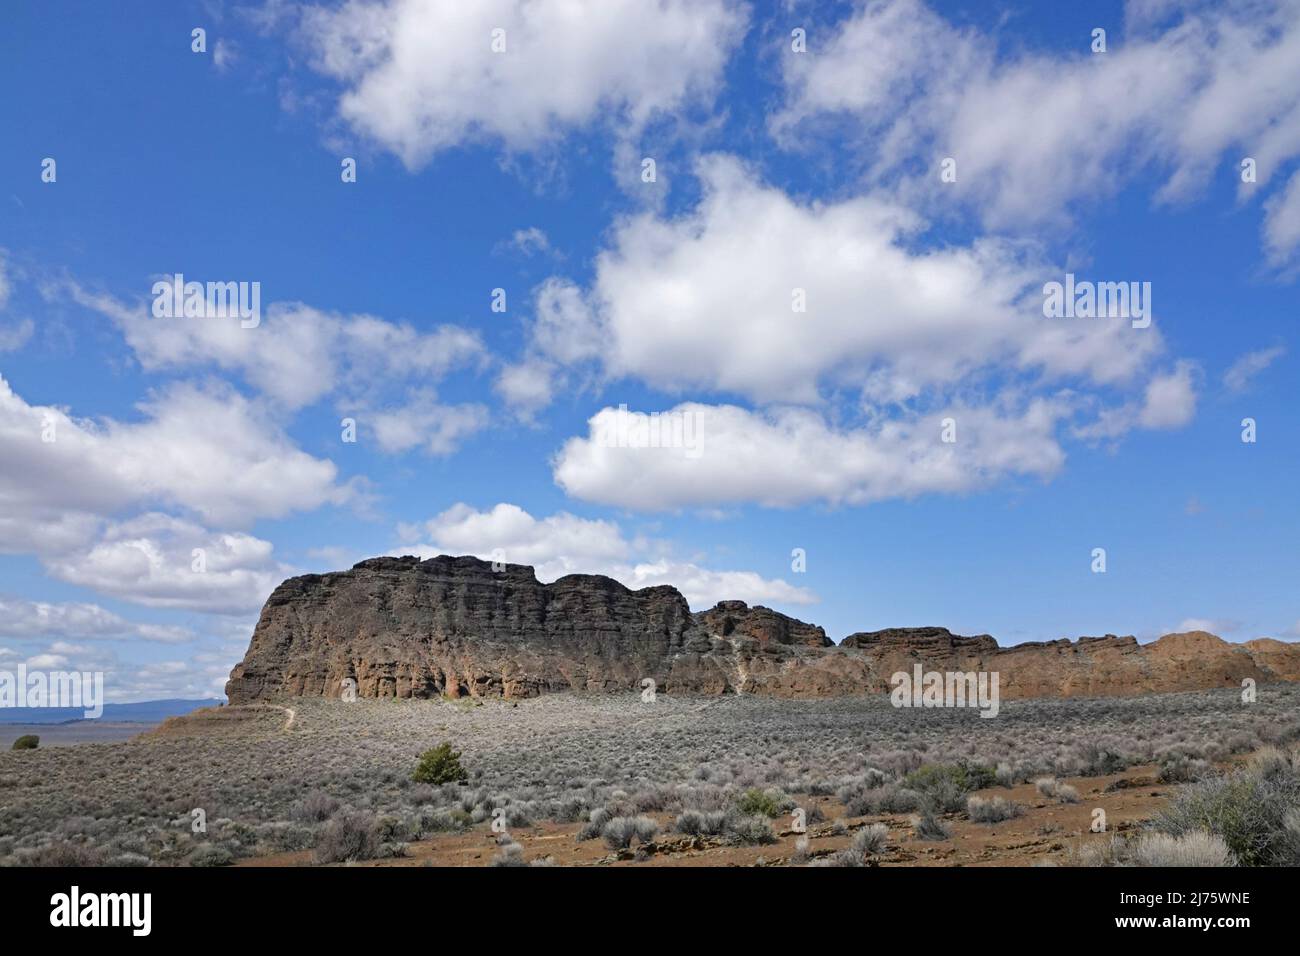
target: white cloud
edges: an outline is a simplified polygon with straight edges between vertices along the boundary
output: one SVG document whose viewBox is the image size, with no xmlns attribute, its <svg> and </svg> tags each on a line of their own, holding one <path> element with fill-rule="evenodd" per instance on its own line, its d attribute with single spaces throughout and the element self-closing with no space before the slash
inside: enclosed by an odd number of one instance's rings
<svg viewBox="0 0 1300 956">
<path fill-rule="evenodd" d="M 28 404 L 0 377 L 0 479 L 0 530 L 11 527 L 20 541 L 38 537 L 42 532 L 23 528 L 53 518 L 63 527 L 86 524 L 75 517 L 83 513 L 107 515 L 143 502 L 161 502 L 192 510 L 215 523 L 245 525 L 260 517 L 277 517 L 349 499 L 350 489 L 336 485 L 336 466 L 300 451 L 260 407 L 226 386 L 171 385 L 138 405 L 144 419 L 138 422 L 104 421 L 98 424 L 72 417 L 60 408 Z"/>
<path fill-rule="evenodd" d="M 1102 409 L 1093 421 L 1073 429 L 1074 436 L 1089 441 L 1119 439 L 1135 428 L 1158 430 L 1179 428 L 1188 424 L 1194 416 L 1198 397 L 1197 389 L 1198 369 L 1194 363 L 1184 360 L 1176 363 L 1172 370 L 1152 376 L 1141 399 Z"/>
<path fill-rule="evenodd" d="M 15 322 L 0 324 L 0 352 L 16 351 L 24 346 L 30 339 L 34 331 L 35 326 L 32 320 L 26 318 Z"/>
<path fill-rule="evenodd" d="M 1057 423 L 1070 409 L 1064 400 L 1034 399 L 1018 410 L 954 407 L 936 414 L 880 422 L 858 429 L 838 429 L 813 410 L 786 408 L 760 412 L 729 405 L 682 404 L 664 414 L 691 418 L 699 454 L 685 447 L 618 447 L 606 437 L 618 432 L 618 410 L 606 407 L 589 419 L 589 436 L 572 438 L 562 448 L 554 463 L 554 479 L 571 497 L 644 511 L 748 503 L 782 507 L 814 502 L 857 505 L 890 498 L 970 491 L 1015 474 L 1048 479 L 1061 468 L 1065 455 L 1053 436 Z M 956 442 L 943 442 L 943 418 L 954 419 Z"/>
<path fill-rule="evenodd" d="M 752 571 L 716 571 L 662 554 L 663 543 L 643 540 L 628 541 L 616 522 L 586 519 L 563 512 L 538 519 L 514 504 L 500 503 L 488 511 L 479 511 L 461 502 L 423 524 L 399 529 L 409 543 L 397 552 L 430 557 L 440 554 L 469 554 L 485 559 L 532 565 L 541 581 L 552 581 L 566 574 L 604 574 L 632 588 L 669 584 L 681 591 L 693 609 L 709 608 L 721 600 L 736 599 L 752 603 L 807 604 L 818 600 L 810 591 L 778 579 L 767 579 Z"/>
<path fill-rule="evenodd" d="M 1300 171 L 1292 176 L 1284 190 L 1272 197 L 1265 205 L 1266 215 L 1264 230 L 1265 247 L 1271 263 L 1277 266 L 1285 266 L 1300 243 Z"/>
<path fill-rule="evenodd" d="M 1180 361 L 1172 372 L 1153 378 L 1146 388 L 1144 402 L 1137 421 L 1142 427 L 1150 429 L 1165 429 L 1182 427 L 1190 422 L 1194 415 L 1197 397 L 1195 381 L 1196 368 L 1192 362 Z"/>
<path fill-rule="evenodd" d="M 0 310 L 6 309 L 11 292 L 12 287 L 11 282 L 8 276 L 8 267 L 6 250 L 0 246 Z"/>
<path fill-rule="evenodd" d="M 23 346 L 32 336 L 34 329 L 33 321 L 25 319 L 0 324 L 0 352 L 15 351 Z M 12 284 L 9 278 L 6 251 L 0 247 L 0 313 L 6 309 L 11 292 Z"/>
<path fill-rule="evenodd" d="M 243 328 L 238 320 L 209 318 L 154 318 L 147 302 L 131 306 L 104 294 L 91 293 L 71 283 L 67 288 L 74 300 L 113 319 L 146 370 L 213 367 L 239 373 L 254 387 L 290 411 L 311 404 L 337 391 L 357 401 L 395 381 L 416 380 L 425 385 L 454 369 L 483 361 L 484 348 L 476 332 L 445 324 L 427 332 L 365 314 L 347 315 L 322 311 L 298 302 L 271 302 L 257 327 Z"/>
<path fill-rule="evenodd" d="M 63 654 L 43 653 L 29 657 L 25 662 L 28 669 L 33 671 L 44 670 L 63 670 L 68 668 L 69 658 Z"/>
<path fill-rule="evenodd" d="M 219 37 L 215 42 L 212 55 L 213 66 L 220 72 L 225 72 L 239 60 L 239 54 L 235 44 Z"/>
<path fill-rule="evenodd" d="M 562 363 L 569 364 L 598 356 L 601 348 L 599 340 L 600 324 L 577 286 L 552 277 L 540 285 L 535 296 L 535 318 L 531 333 L 532 343 L 539 352 Z"/>
<path fill-rule="evenodd" d="M 509 406 L 522 416 L 527 417 L 550 404 L 554 396 L 558 371 L 554 364 L 544 359 L 531 356 L 517 363 L 504 366 L 498 376 L 493 388 Z"/>
<path fill-rule="evenodd" d="M 1243 626 L 1240 621 L 1229 619 L 1188 618 L 1180 622 L 1174 632 L 1183 633 L 1194 631 L 1202 631 L 1221 636 L 1232 634 L 1240 630 Z"/>
<path fill-rule="evenodd" d="M 534 226 L 529 228 L 515 230 L 508 242 L 500 244 L 499 248 L 511 249 L 525 256 L 531 256 L 541 254 L 550 255 L 557 254 L 551 244 L 545 231 L 538 227 Z"/>
<path fill-rule="evenodd" d="M 812 54 L 781 59 L 788 99 L 771 126 L 789 146 L 816 139 L 817 124 L 847 119 L 859 136 L 870 177 L 904 183 L 909 190 L 972 204 L 990 225 L 1020 227 L 1060 218 L 1074 206 L 1116 193 L 1132 175 L 1148 169 L 1166 176 L 1159 198 L 1180 201 L 1203 189 L 1224 163 L 1250 156 L 1258 162 L 1260 186 L 1300 153 L 1300 7 L 1291 0 L 1239 0 L 1219 4 L 1188 3 L 1172 18 L 1170 5 L 1145 3 L 1130 8 L 1127 36 L 1111 29 L 1106 54 L 1091 54 L 1086 32 L 1072 52 L 1011 52 L 994 34 L 956 26 L 918 0 L 863 2 Z M 1273 256 L 1290 255 L 1300 237 L 1285 201 L 1269 236 Z M 937 163 L 942 156 L 957 159 L 957 183 L 940 183 Z"/>
<path fill-rule="evenodd" d="M 1266 369 L 1277 359 L 1284 355 L 1286 350 L 1284 346 L 1280 345 L 1246 353 L 1236 359 L 1223 376 L 1224 386 L 1235 393 L 1246 390 L 1257 375 Z"/>
<path fill-rule="evenodd" d="M 609 377 L 633 376 L 664 390 L 706 389 L 740 394 L 760 402 L 816 403 L 825 389 L 846 384 L 862 387 L 870 403 L 895 403 L 998 367 L 1015 374 L 1084 378 L 1096 383 L 1125 383 L 1135 379 L 1162 344 L 1156 328 L 1134 329 L 1123 320 L 1046 319 L 1042 312 L 1042 284 L 1062 273 L 1030 258 L 1022 248 L 991 240 L 916 252 L 907 245 L 923 224 L 908 211 L 879 196 L 805 205 L 762 183 L 736 158 L 714 155 L 698 163 L 705 194 L 697 208 L 672 221 L 648 213 L 623 220 L 614 230 L 611 246 L 598 256 L 595 281 L 587 294 L 557 279 L 540 287 L 530 350 L 564 365 L 590 359 L 600 362 Z M 798 295 L 806 299 L 806 312 L 794 310 Z"/>
<path fill-rule="evenodd" d="M 195 524 L 157 512 L 107 526 L 92 545 L 45 558 L 46 570 L 54 577 L 141 605 L 224 614 L 245 613 L 258 610 L 272 590 L 293 570 L 273 559 L 271 543 L 247 534 L 212 532 Z M 201 561 L 193 552 L 202 551 Z"/>
<path fill-rule="evenodd" d="M 747 9 L 729 0 L 602 0 L 598 3 L 514 0 L 350 0 L 338 7 L 307 7 L 301 21 L 302 34 L 313 53 L 315 68 L 346 86 L 338 106 L 340 116 L 355 129 L 397 154 L 410 169 L 420 167 L 436 152 L 468 141 L 500 141 L 510 149 L 530 149 L 604 118 L 634 132 L 656 116 L 713 95 L 730 52 L 743 38 Z M 492 30 L 505 30 L 506 52 L 492 52 Z"/>
<path fill-rule="evenodd" d="M 517 363 L 503 366 L 493 387 L 517 413 L 526 418 L 550 403 L 555 393 L 567 381 L 566 368 L 601 356 L 602 329 L 599 321 L 578 287 L 569 282 L 552 276 L 536 289 L 534 300 L 534 316 L 528 331 L 528 344 L 525 356 Z"/>
<path fill-rule="evenodd" d="M 224 686 L 234 665 L 240 659 L 237 654 L 234 658 L 224 658 L 205 661 L 193 660 L 152 661 L 141 663 L 119 663 L 106 680 L 105 695 L 112 702 L 144 701 L 148 700 L 218 698 L 224 697 Z"/>
<path fill-rule="evenodd" d="M 112 650 L 101 645 L 94 647 L 55 642 L 39 654 L 29 657 L 26 662 L 29 668 L 45 670 L 69 670 L 104 674 L 104 694 L 106 701 L 116 703 L 165 699 L 192 699 L 224 696 L 223 688 L 231 669 L 240 657 L 238 652 L 231 654 L 198 651 L 187 660 L 125 660 Z"/>
<path fill-rule="evenodd" d="M 632 589 L 661 585 L 671 585 L 683 594 L 693 610 L 708 609 L 723 600 L 741 600 L 751 605 L 760 604 L 809 605 L 818 601 L 808 589 L 791 585 L 780 579 L 766 579 L 751 571 L 714 571 L 689 563 L 666 560 L 635 564 L 629 569 L 618 568 L 617 578 Z"/>
<path fill-rule="evenodd" d="M 191 640 L 194 634 L 184 627 L 134 623 L 96 604 L 84 603 L 53 603 L 29 601 L 20 598 L 0 596 L 0 636 L 17 639 L 27 639 L 56 636 L 75 639 L 122 639 L 135 638 L 166 643 L 177 643 Z"/>
<path fill-rule="evenodd" d="M 405 535 L 421 534 L 427 543 L 421 546 L 426 552 L 475 555 L 488 559 L 496 548 L 503 549 L 507 562 L 533 565 L 549 579 L 569 573 L 580 573 L 593 565 L 626 557 L 629 547 L 617 525 L 610 521 L 585 519 L 563 512 L 539 520 L 514 504 L 499 503 L 489 511 L 479 511 L 464 503 L 458 503 L 419 527 L 404 527 Z"/>
<path fill-rule="evenodd" d="M 389 453 L 402 452 L 418 447 L 433 455 L 444 455 L 452 453 L 464 438 L 486 427 L 489 419 L 487 408 L 478 404 L 443 405 L 438 403 L 432 390 L 417 390 L 404 405 L 367 412 L 361 416 L 361 425 L 371 429 L 380 448 Z"/>
</svg>

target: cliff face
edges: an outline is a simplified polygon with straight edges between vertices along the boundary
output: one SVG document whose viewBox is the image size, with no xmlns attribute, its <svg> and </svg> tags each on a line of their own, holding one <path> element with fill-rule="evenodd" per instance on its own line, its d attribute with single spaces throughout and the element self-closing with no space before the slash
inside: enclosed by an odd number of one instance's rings
<svg viewBox="0 0 1300 956">
<path fill-rule="evenodd" d="M 813 697 L 886 691 L 890 675 L 920 662 L 927 671 L 999 671 L 1002 697 L 1101 695 L 1238 686 L 1244 676 L 1261 682 L 1300 678 L 1300 647 L 1269 640 L 1234 646 L 1203 632 L 1166 636 L 1144 647 L 1131 637 L 1082 638 L 1000 648 L 991 636 L 960 637 L 942 628 L 904 628 L 851 635 L 837 648 L 820 627 L 735 600 L 692 614 L 682 594 L 667 585 L 633 591 L 602 575 L 570 575 L 546 585 L 537 581 L 531 567 L 505 564 L 500 572 L 476 558 L 443 556 L 423 562 L 414 557 L 370 559 L 345 572 L 289 578 L 275 590 L 265 605 L 244 659 L 233 671 L 225 690 L 232 704 L 279 695 L 340 696 L 346 679 L 355 679 L 359 696 L 426 697 L 435 695 L 518 698 L 559 691 L 636 690 L 647 677 L 663 692 L 686 694 L 754 693 L 788 697 Z"/>
</svg>

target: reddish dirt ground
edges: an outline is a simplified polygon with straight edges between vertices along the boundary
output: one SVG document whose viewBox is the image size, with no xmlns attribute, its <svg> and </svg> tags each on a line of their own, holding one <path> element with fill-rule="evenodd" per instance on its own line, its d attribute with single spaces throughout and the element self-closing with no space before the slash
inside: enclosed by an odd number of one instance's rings
<svg viewBox="0 0 1300 956">
<path fill-rule="evenodd" d="M 806 798 L 805 809 L 816 803 L 826 821 L 808 825 L 809 853 L 815 859 L 850 845 L 853 830 L 878 821 L 889 827 L 888 848 L 876 859 L 880 866 L 1022 866 L 1066 863 L 1070 849 L 1131 829 L 1161 809 L 1177 787 L 1157 782 L 1155 767 L 1145 765 L 1104 777 L 1059 778 L 1079 790 L 1080 802 L 1067 805 L 1041 796 L 1032 783 L 976 792 L 982 796 L 1001 796 L 1026 807 L 1024 815 L 998 824 L 973 823 L 957 813 L 943 817 L 953 832 L 949 841 L 925 841 L 914 836 L 909 814 L 896 814 L 849 818 L 850 833 L 835 835 L 830 821 L 843 815 L 843 807 L 834 797 Z M 510 836 L 523 847 L 526 862 L 550 856 L 556 866 L 723 866 L 788 865 L 798 838 L 788 817 L 772 821 L 778 842 L 765 846 L 735 847 L 713 838 L 693 838 L 671 833 L 672 814 L 650 814 L 665 831 L 638 856 L 632 851 L 612 851 L 599 839 L 579 842 L 575 837 L 583 824 L 542 823 L 512 830 Z M 444 835 L 408 845 L 406 857 L 350 864 L 358 866 L 485 866 L 497 852 L 496 837 L 484 824 L 464 833 Z M 242 866 L 311 866 L 310 850 L 242 860 Z M 1094 808 L 1106 810 L 1107 833 L 1090 832 Z"/>
</svg>

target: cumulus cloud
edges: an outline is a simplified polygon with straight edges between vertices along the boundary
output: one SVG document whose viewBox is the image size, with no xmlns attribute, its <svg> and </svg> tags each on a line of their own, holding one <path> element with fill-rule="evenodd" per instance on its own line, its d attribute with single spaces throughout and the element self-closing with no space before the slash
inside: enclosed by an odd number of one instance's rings
<svg viewBox="0 0 1300 956">
<path fill-rule="evenodd" d="M 679 589 L 694 609 L 708 608 L 722 599 L 738 599 L 753 603 L 808 604 L 818 600 L 812 592 L 779 579 L 767 579 L 752 571 L 714 570 L 662 554 L 663 542 L 628 540 L 615 521 L 586 519 L 564 512 L 538 519 L 516 505 L 503 502 L 484 512 L 461 502 L 422 524 L 403 526 L 400 530 L 408 544 L 397 552 L 430 557 L 440 554 L 469 554 L 485 559 L 532 565 L 541 581 L 550 581 L 572 573 L 602 574 L 617 579 L 632 589 L 667 583 Z"/>
<path fill-rule="evenodd" d="M 256 521 L 352 500 L 353 485 L 337 483 L 335 465 L 300 451 L 263 408 L 224 385 L 173 384 L 140 402 L 138 421 L 79 419 L 60 407 L 29 405 L 0 377 L 0 542 L 0 552 L 35 554 L 52 577 L 146 606 L 224 613 L 255 611 L 288 569 L 271 558 L 271 543 L 238 531 L 212 531 L 192 519 L 151 511 L 123 520 L 122 515 L 162 506 L 238 530 Z M 90 626 L 91 604 L 63 612 L 45 611 L 46 618 L 70 626 L 80 621 Z M 152 640 L 176 640 L 179 631 L 141 624 L 121 634 Z M 204 552 L 204 568 L 196 570 L 194 549 Z"/>
<path fill-rule="evenodd" d="M 519 362 L 503 366 L 494 384 L 494 389 L 513 410 L 522 417 L 529 417 L 552 402 L 557 386 L 556 377 L 560 371 L 555 364 L 543 358 L 529 356 Z"/>
<path fill-rule="evenodd" d="M 751 503 L 785 508 L 811 502 L 857 505 L 890 498 L 971 491 L 1012 475 L 1049 478 L 1060 469 L 1066 456 L 1053 435 L 1057 424 L 1071 409 L 1064 399 L 1033 399 L 1017 410 L 954 406 L 938 414 L 880 421 L 860 428 L 840 429 L 813 410 L 793 408 L 754 411 L 732 405 L 681 404 L 661 415 L 689 423 L 697 446 L 623 447 L 610 437 L 620 432 L 618 409 L 604 408 L 589 420 L 589 434 L 567 441 L 554 460 L 554 480 L 571 496 L 588 501 L 648 511 Z M 951 441 L 945 441 L 945 419 L 951 419 Z"/>
<path fill-rule="evenodd" d="M 261 517 L 275 517 L 349 499 L 351 489 L 338 485 L 335 465 L 300 451 L 262 409 L 225 385 L 174 384 L 139 403 L 142 420 L 133 423 L 107 419 L 97 423 L 73 417 L 58 407 L 29 405 L 0 377 L 0 480 L 0 530 L 12 529 L 20 544 L 42 534 L 26 526 L 52 518 L 58 523 L 55 534 L 86 522 L 75 517 L 81 514 L 109 515 L 133 505 L 156 501 L 188 509 L 215 523 L 245 525 Z M 13 547 L 1 539 L 0 548 Z"/>
<path fill-rule="evenodd" d="M 1136 428 L 1156 430 L 1180 428 L 1189 423 L 1194 416 L 1198 397 L 1198 370 L 1195 363 L 1184 360 L 1176 363 L 1172 369 L 1154 376 L 1149 381 L 1141 398 L 1121 405 L 1101 409 L 1094 420 L 1074 428 L 1073 433 L 1076 437 L 1090 441 L 1118 439 Z"/>
<path fill-rule="evenodd" d="M 772 119 L 772 129 L 791 146 L 825 123 L 846 121 L 856 133 L 868 176 L 970 204 L 989 225 L 1019 227 L 1062 218 L 1073 206 L 1116 192 L 1136 173 L 1149 170 L 1165 176 L 1160 199 L 1182 201 L 1204 188 L 1224 160 L 1256 159 L 1260 186 L 1300 153 L 1300 6 L 1289 0 L 1178 4 L 1132 4 L 1125 37 L 1111 30 L 1106 54 L 1092 54 L 1086 33 L 1072 52 L 1006 51 L 994 34 L 955 25 L 919 0 L 859 0 L 853 13 L 832 32 L 813 55 L 782 58 L 786 105 Z M 1294 185 L 1272 211 L 1266 239 L 1274 258 L 1292 255 L 1299 240 Z M 954 157 L 959 175 L 955 183 L 939 183 L 939 158 Z M 927 172 L 912 174 L 920 162 Z"/>
<path fill-rule="evenodd" d="M 669 415 L 691 414 L 703 423 L 704 458 L 612 448 L 598 437 L 616 411 L 607 408 L 590 420 L 590 435 L 569 440 L 556 458 L 554 476 L 566 493 L 585 500 L 633 508 L 711 507 L 747 502 L 784 507 L 810 501 L 856 504 L 887 498 L 974 490 L 1015 474 L 1050 478 L 1065 460 L 1055 430 L 1065 420 L 1127 393 L 1134 398 L 1081 431 L 1081 437 L 1117 437 L 1135 428 L 1168 428 L 1187 423 L 1196 408 L 1192 365 L 1178 361 L 1170 372 L 1154 371 L 1165 349 L 1157 327 L 1136 328 L 1125 318 L 1049 318 L 1044 315 L 1043 285 L 1064 275 L 1019 245 L 991 240 L 926 249 L 913 242 L 925 225 L 910 212 L 880 195 L 805 204 L 762 182 L 734 156 L 713 155 L 698 163 L 703 193 L 698 205 L 673 219 L 648 211 L 618 222 L 587 289 L 556 277 L 540 285 L 525 355 L 496 385 L 521 403 L 548 401 L 574 369 L 587 368 L 607 382 L 630 377 L 663 391 L 741 395 L 760 408 L 687 403 Z M 959 441 L 941 444 L 938 423 L 947 416 L 958 421 Z M 846 410 L 843 395 L 858 391 L 859 408 Z"/>
<path fill-rule="evenodd" d="M 487 409 L 482 405 L 470 403 L 453 405 L 439 404 L 432 389 L 415 391 L 404 404 L 368 412 L 363 417 L 362 427 L 369 426 L 381 450 L 388 452 L 401 452 L 418 447 L 433 455 L 445 455 L 453 452 L 464 438 L 486 427 L 489 418 Z"/>
<path fill-rule="evenodd" d="M 760 181 L 735 157 L 714 155 L 698 163 L 705 194 L 696 209 L 668 221 L 650 213 L 625 218 L 614 230 L 610 246 L 597 257 L 595 282 L 587 292 L 556 278 L 540 287 L 530 352 L 561 366 L 597 360 L 608 377 L 633 376 L 664 390 L 706 389 L 739 394 L 759 402 L 816 403 L 825 389 L 847 384 L 861 387 L 871 403 L 902 402 L 932 388 L 999 367 L 1016 374 L 1081 378 L 1096 383 L 1125 383 L 1135 378 L 1163 345 L 1156 328 L 1134 329 L 1125 320 L 1044 318 L 1042 283 L 1061 274 L 1012 245 L 991 240 L 918 252 L 909 245 L 924 223 L 884 198 L 867 196 L 834 203 L 802 204 Z"/>
<path fill-rule="evenodd" d="M 167 699 L 198 699 L 224 696 L 224 684 L 239 655 L 200 649 L 185 660 L 171 659 L 125 659 L 111 648 L 101 644 L 92 646 L 55 642 L 42 651 L 26 658 L 25 663 L 31 669 L 104 673 L 104 695 L 107 702 L 115 703 Z M 6 660 L 1 648 L 0 660 Z"/>
<path fill-rule="evenodd" d="M 519 362 L 503 366 L 493 388 L 518 413 L 527 418 L 548 404 L 569 377 L 566 369 L 601 356 L 601 323 L 579 288 L 571 282 L 552 276 L 539 285 L 534 295 L 534 314 L 528 329 L 528 344 L 525 356 Z"/>
<path fill-rule="evenodd" d="M 138 639 L 168 643 L 178 643 L 193 640 L 194 634 L 189 629 L 176 626 L 134 623 L 93 603 L 56 603 L 29 601 L 21 598 L 0 596 L 0 636 L 16 639 L 27 639 L 57 637 L 71 639 Z"/>
<path fill-rule="evenodd" d="M 1165 429 L 1181 427 L 1189 423 L 1194 415 L 1197 397 L 1195 379 L 1196 367 L 1192 362 L 1180 361 L 1170 373 L 1153 378 L 1146 388 L 1143 404 L 1138 417 L 1138 422 L 1142 427 L 1152 429 Z"/>
<path fill-rule="evenodd" d="M 419 168 L 440 150 L 479 140 L 498 142 L 513 150 L 533 149 L 602 118 L 632 132 L 656 117 L 711 98 L 731 50 L 742 41 L 748 10 L 733 0 L 664 0 L 650 5 L 638 0 L 607 0 L 590 4 L 517 0 L 349 0 L 338 7 L 307 6 L 301 19 L 301 34 L 312 53 L 315 69 L 344 85 L 337 111 L 346 124 L 398 155 L 409 168 Z M 493 30 L 503 30 L 504 52 L 493 52 Z"/>
<path fill-rule="evenodd" d="M 150 513 L 106 526 L 91 545 L 45 558 L 46 569 L 53 577 L 144 606 L 226 614 L 254 612 L 292 569 L 274 560 L 272 543 L 247 534 L 211 532 L 200 525 L 160 513 Z"/>
</svg>

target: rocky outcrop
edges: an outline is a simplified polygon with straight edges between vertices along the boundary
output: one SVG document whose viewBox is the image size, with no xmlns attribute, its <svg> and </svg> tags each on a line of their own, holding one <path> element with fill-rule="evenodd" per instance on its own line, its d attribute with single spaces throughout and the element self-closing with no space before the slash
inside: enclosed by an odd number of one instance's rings
<svg viewBox="0 0 1300 956">
<path fill-rule="evenodd" d="M 1168 635 L 1148 645 L 1113 635 L 1001 647 L 989 634 L 965 638 L 938 627 L 902 628 L 852 634 L 836 647 L 821 628 L 768 609 L 730 600 L 694 614 L 677 590 L 663 585 L 634 591 L 607 577 L 574 574 L 543 585 L 528 566 L 491 564 L 474 558 L 442 556 L 424 561 L 411 557 L 369 559 L 347 571 L 291 578 L 280 585 L 266 602 L 245 658 L 234 670 L 225 690 L 232 704 L 285 695 L 340 696 L 354 682 L 359 697 L 529 697 L 557 691 L 616 691 L 640 688 L 650 678 L 662 692 L 707 695 L 755 693 L 789 698 L 884 692 L 892 674 L 920 665 L 933 671 L 999 671 L 1002 697 L 1108 695 L 1237 686 L 1247 677 L 1263 682 L 1300 679 L 1300 647 L 1266 639 L 1235 646 L 1203 632 Z"/>
</svg>

